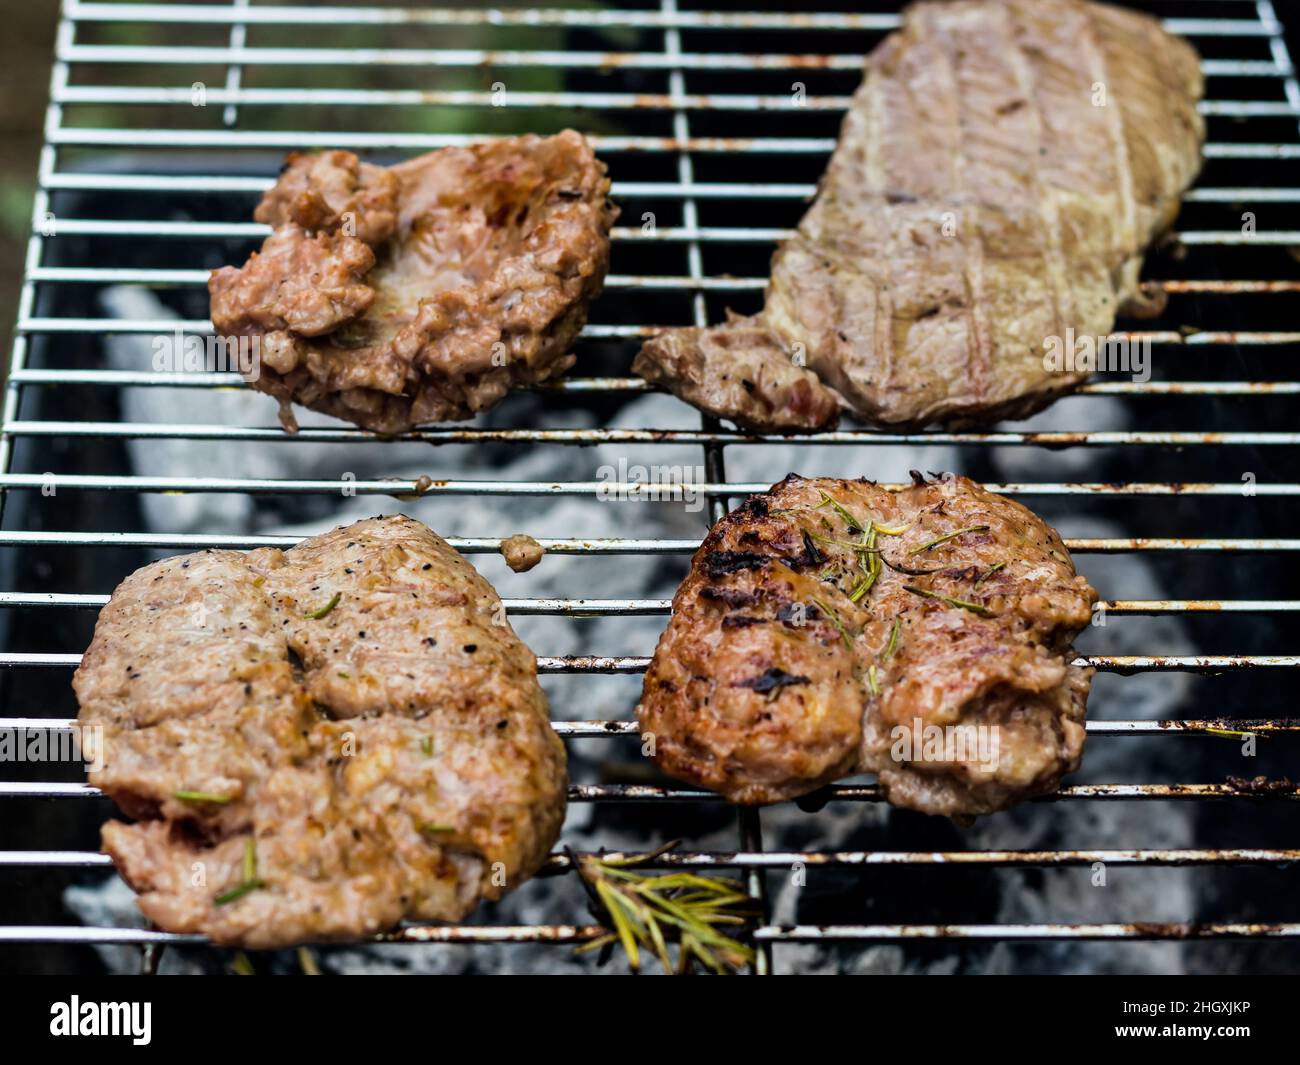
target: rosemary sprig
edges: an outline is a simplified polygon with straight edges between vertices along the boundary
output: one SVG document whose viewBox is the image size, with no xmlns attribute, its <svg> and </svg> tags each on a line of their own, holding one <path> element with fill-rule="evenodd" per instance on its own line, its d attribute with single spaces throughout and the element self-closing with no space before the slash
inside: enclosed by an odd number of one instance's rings
<svg viewBox="0 0 1300 1065">
<path fill-rule="evenodd" d="M 834 546 L 844 547 L 856 552 L 861 553 L 864 548 L 864 544 L 859 541 L 849 541 L 823 536 L 813 533 L 809 533 L 809 536 L 816 541 Z"/>
<path fill-rule="evenodd" d="M 243 882 L 232 889 L 216 896 L 213 901 L 215 906 L 223 906 L 237 901 L 253 891 L 265 886 L 263 882 L 256 880 Z"/>
<path fill-rule="evenodd" d="M 882 661 L 888 661 L 893 655 L 897 648 L 901 631 L 901 620 L 895 619 L 892 626 L 889 639 L 886 647 L 882 655 Z"/>
<path fill-rule="evenodd" d="M 615 946 L 621 946 L 633 971 L 639 971 L 643 949 L 657 958 L 666 972 L 688 973 L 697 962 L 718 975 L 731 974 L 754 961 L 754 949 L 720 930 L 724 927 L 742 927 L 756 916 L 757 904 L 736 881 L 687 873 L 648 874 L 635 871 L 636 867 L 652 861 L 678 846 L 678 840 L 647 854 L 626 860 L 568 853 L 592 905 L 593 913 L 611 930 L 576 949 L 578 954 L 601 950 L 606 958 Z M 676 965 L 671 958 L 669 944 L 675 941 L 678 946 Z"/>
<path fill-rule="evenodd" d="M 995 616 L 993 612 L 983 605 L 959 599 L 909 585 L 905 585 L 905 590 L 922 597 L 940 601 L 950 606 L 967 610 L 984 617 L 991 617 Z"/>
<path fill-rule="evenodd" d="M 967 533 L 989 531 L 989 525 L 975 525 L 960 529 L 930 541 L 909 551 L 908 555 L 913 556 L 933 549 Z"/>
<path fill-rule="evenodd" d="M 977 588 L 983 583 L 990 578 L 996 573 L 1005 567 L 1006 562 L 998 562 L 989 568 L 989 570 L 977 579 L 973 586 Z"/>
<path fill-rule="evenodd" d="M 214 905 L 223 906 L 241 899 L 248 894 L 265 886 L 265 882 L 257 876 L 256 838 L 250 836 L 245 842 L 245 846 L 242 864 L 242 882 L 231 889 L 214 897 Z"/>
<path fill-rule="evenodd" d="M 871 526 L 864 536 L 861 548 L 860 564 L 865 572 L 863 579 L 849 594 L 850 602 L 858 603 L 870 590 L 878 578 L 881 571 L 881 563 L 879 557 L 874 552 L 877 531 L 873 522 Z"/>
<path fill-rule="evenodd" d="M 246 840 L 242 865 L 243 880 L 246 884 L 257 880 L 257 858 L 255 837 L 251 836 Z"/>
<path fill-rule="evenodd" d="M 838 631 L 848 649 L 852 651 L 853 640 L 847 628 L 836 612 L 823 601 L 817 597 L 812 597 L 812 603 L 826 615 Z"/>
<path fill-rule="evenodd" d="M 180 790 L 173 793 L 176 799 L 187 802 L 219 804 L 226 804 L 232 801 L 230 796 L 200 791 Z"/>
<path fill-rule="evenodd" d="M 1204 731 L 1210 735 L 1218 736 L 1226 738 L 1237 738 L 1242 739 L 1253 736 L 1258 736 L 1259 734 L 1246 731 L 1211 727 L 1207 727 Z"/>
<path fill-rule="evenodd" d="M 916 523 L 913 521 L 900 526 L 887 526 L 872 522 L 877 530 L 881 535 L 894 536 L 900 536 L 912 527 Z"/>
<path fill-rule="evenodd" d="M 341 593 L 337 591 L 325 606 L 314 611 L 309 612 L 304 615 L 306 618 L 318 620 L 322 619 L 332 612 L 341 600 Z"/>
<path fill-rule="evenodd" d="M 939 573 L 944 572 L 942 567 L 936 568 L 936 570 L 910 570 L 905 566 L 901 566 L 896 562 L 892 562 L 887 555 L 876 546 L 875 554 L 880 555 L 880 561 L 897 573 L 901 573 L 906 577 L 927 577 L 934 573 Z"/>
<path fill-rule="evenodd" d="M 952 607 L 969 610 L 982 616 L 989 617 L 993 616 L 993 612 L 986 607 L 980 604 L 909 585 L 905 585 L 905 590 L 922 597 L 940 601 Z"/>
<path fill-rule="evenodd" d="M 849 511 L 840 503 L 823 490 L 822 498 L 816 509 L 830 505 L 835 511 L 848 525 L 851 531 L 858 532 L 865 532 L 866 530 L 863 524 Z"/>
</svg>

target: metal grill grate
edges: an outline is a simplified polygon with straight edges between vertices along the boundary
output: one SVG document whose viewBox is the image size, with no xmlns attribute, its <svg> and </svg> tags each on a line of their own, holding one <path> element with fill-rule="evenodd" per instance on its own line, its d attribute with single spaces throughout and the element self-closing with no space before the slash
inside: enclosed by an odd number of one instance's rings
<svg viewBox="0 0 1300 1065">
<path fill-rule="evenodd" d="M 208 321 L 94 317 L 77 293 L 116 284 L 185 294 L 203 288 L 210 264 L 193 250 L 258 242 L 266 229 L 243 220 L 274 170 L 249 171 L 282 150 L 320 145 L 402 155 L 495 134 L 492 88 L 412 88 L 429 69 L 521 79 L 508 98 L 535 130 L 583 127 L 610 166 L 626 223 L 651 203 L 674 221 L 648 230 L 627 223 L 615 230 L 615 270 L 585 332 L 579 351 L 616 351 L 625 367 L 637 340 L 669 322 L 649 315 L 666 307 L 679 324 L 717 321 L 722 306 L 758 297 L 771 244 L 783 237 L 813 190 L 866 51 L 899 21 L 896 14 L 687 12 L 669 0 L 647 10 L 471 9 L 63 2 L 31 240 L 0 435 L 0 487 L 8 504 L 0 545 L 12 555 L 35 548 L 67 558 L 114 549 L 287 546 L 293 537 L 196 535 L 73 528 L 34 531 L 12 497 L 154 493 L 337 494 L 337 480 L 227 478 L 196 468 L 172 477 L 143 477 L 112 467 L 113 442 L 146 438 L 212 441 L 245 448 L 307 441 L 382 448 L 384 443 L 355 428 L 307 428 L 290 440 L 276 426 L 123 422 L 103 397 L 126 389 L 231 387 L 232 375 L 103 369 L 62 355 L 85 338 L 211 331 Z M 989 449 L 1085 447 L 1122 459 L 1140 478 L 991 483 L 994 491 L 1113 508 L 1132 535 L 1066 539 L 1080 556 L 1142 553 L 1197 588 L 1261 555 L 1289 574 L 1300 540 L 1284 536 L 1297 514 L 1294 358 L 1300 337 L 1286 313 L 1300 287 L 1289 251 L 1299 245 L 1300 85 L 1270 0 L 1146 4 L 1201 49 L 1208 78 L 1206 171 L 1188 199 L 1172 277 L 1162 278 L 1175 320 L 1132 337 L 1152 340 L 1157 376 L 1146 382 L 1095 379 L 1082 395 L 1122 399 L 1144 424 L 1157 413 L 1182 427 L 1159 429 L 883 433 L 852 429 L 796 439 L 810 457 L 834 445 L 960 446 L 976 470 Z M 767 852 L 757 811 L 740 812 L 736 851 L 664 855 L 659 864 L 741 869 L 759 894 L 767 871 L 805 867 L 967 866 L 981 869 L 1113 865 L 1280 868 L 1300 855 L 1284 848 Z M 816 941 L 1172 939 L 1300 936 L 1300 922 L 761 925 L 759 972 L 770 971 L 777 944 Z M 1236 614 L 1273 619 L 1288 636 L 1300 598 L 1191 598 L 1165 600 L 1110 599 L 1108 614 L 1224 619 L 1206 654 L 1083 655 L 1103 673 L 1166 671 L 1257 678 L 1259 691 L 1282 691 L 1300 660 L 1275 641 L 1261 654 L 1234 648 Z M 712 518 L 765 483 L 729 482 L 724 450 L 792 441 L 729 431 L 706 417 L 697 431 L 448 427 L 415 433 L 421 441 L 501 446 L 694 445 L 702 453 Z M 41 577 L 10 567 L 0 606 L 34 627 L 10 626 L 0 659 L 8 680 L 33 667 L 68 673 L 80 656 L 42 642 L 45 616 L 104 603 L 103 593 L 29 591 Z M 1261 700 L 1223 714 L 1210 688 L 1195 721 L 1090 720 L 1092 743 L 1250 731 L 1266 737 L 1300 732 L 1300 720 L 1267 713 Z M 1297 786 L 1143 782 L 1070 785 L 1049 802 L 1280 802 L 1300 797 Z M 577 925 L 406 927 L 391 942 L 584 942 L 595 930 Z M 5 924 L 0 943 L 157 944 L 195 941 L 159 932 L 73 925 Z M 577 617 L 668 613 L 663 599 L 512 598 L 510 612 Z M 424 495 L 595 496 L 596 481 L 443 480 Z M 539 538 L 550 553 L 686 556 L 698 540 Z M 572 802 L 716 803 L 693 789 L 634 784 L 574 785 Z M 576 404 L 623 400 L 645 386 L 626 376 L 573 377 L 543 389 L 545 402 Z M 629 647 L 623 656 L 542 657 L 543 673 L 639 673 L 652 647 Z M 76 869 L 108 865 L 103 854 L 51 849 L 0 852 L 0 867 Z M 0 781 L 0 802 L 90 799 L 95 790 L 75 781 Z M 70 723 L 10 697 L 0 728 L 68 730 Z M 230 221 L 162 218 L 169 196 L 208 195 Z M 558 722 L 565 740 L 635 735 L 626 719 Z M 439 108 L 456 133 L 409 132 L 403 118 L 414 108 Z M 1241 507 L 1243 456 L 1283 475 L 1258 479 L 1251 510 Z M 357 480 L 354 493 L 387 497 L 422 490 L 414 481 Z M 47 417 L 42 398 L 57 391 L 64 401 L 104 418 Z M 828 801 L 879 801 L 876 787 L 851 783 L 828 790 Z M 158 252 L 154 267 L 114 263 L 123 242 Z M 64 216 L 87 193 L 112 206 L 103 217 Z M 496 538 L 450 538 L 466 553 L 496 552 Z M 46 473 L 52 452 L 72 448 L 81 466 Z M 332 108 L 368 128 L 320 130 Z M 1241 211 L 1287 222 L 1243 232 Z M 205 82 L 206 108 L 192 108 L 192 75 Z M 1258 595 L 1292 591 L 1289 579 L 1260 585 Z M 807 81 L 806 99 L 793 100 L 790 80 Z M 1237 422 L 1207 428 L 1206 411 Z M 422 43 L 393 47 L 393 30 Z M 335 35 L 374 43 L 338 48 Z M 745 225 L 747 214 L 787 225 Z"/>
</svg>

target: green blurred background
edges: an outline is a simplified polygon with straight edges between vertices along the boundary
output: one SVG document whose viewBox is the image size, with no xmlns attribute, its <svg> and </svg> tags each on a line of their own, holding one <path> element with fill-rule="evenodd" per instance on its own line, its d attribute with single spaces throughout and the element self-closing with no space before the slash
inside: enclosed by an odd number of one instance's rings
<svg viewBox="0 0 1300 1065">
<path fill-rule="evenodd" d="M 8 364 L 17 300 L 30 221 L 42 127 L 48 96 L 48 86 L 58 5 L 54 0 L 0 0 L 0 16 L 4 30 L 0 37 L 0 134 L 6 149 L 0 154 L 0 347 L 5 368 Z"/>
</svg>

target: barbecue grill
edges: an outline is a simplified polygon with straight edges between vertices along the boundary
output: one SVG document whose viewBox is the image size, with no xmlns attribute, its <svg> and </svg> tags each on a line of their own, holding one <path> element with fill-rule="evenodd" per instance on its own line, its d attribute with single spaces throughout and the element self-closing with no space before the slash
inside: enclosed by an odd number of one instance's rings
<svg viewBox="0 0 1300 1065">
<path fill-rule="evenodd" d="M 673 0 L 626 8 L 413 8 L 63 1 L 25 279 L 0 431 L 2 728 L 67 733 L 75 710 L 67 682 L 109 589 L 151 552 L 293 544 L 294 533 L 175 531 L 146 521 L 195 496 L 250 499 L 265 527 L 277 513 L 326 517 L 339 477 L 229 476 L 222 457 L 331 444 L 340 469 L 392 446 L 358 429 L 310 422 L 291 440 L 269 419 L 203 425 L 186 411 L 192 396 L 241 386 L 231 373 L 105 365 L 103 346 L 126 339 L 209 332 L 204 284 L 213 265 L 241 261 L 265 230 L 247 219 L 287 149 L 343 146 L 382 161 L 497 134 L 576 127 L 590 134 L 623 208 L 606 295 L 594 305 L 572 377 L 507 402 L 477 423 L 420 431 L 433 483 L 360 475 L 348 487 L 390 511 L 394 495 L 440 507 L 431 523 L 464 553 L 491 557 L 514 526 L 490 535 L 458 535 L 457 505 L 465 496 L 612 506 L 647 515 L 644 483 L 619 484 L 619 500 L 601 504 L 586 448 L 697 456 L 708 504 L 680 534 L 582 538 L 586 529 L 529 529 L 553 556 L 650 558 L 680 577 L 708 521 L 789 471 L 773 467 L 767 480 L 729 480 L 728 458 L 798 450 L 803 474 L 821 473 L 841 449 L 955 448 L 960 470 L 1031 504 L 1057 526 L 1105 599 L 1105 623 L 1136 640 L 1137 653 L 1081 655 L 1098 670 L 1083 777 L 1016 815 L 1046 824 L 1076 805 L 1137 804 L 1151 830 L 1141 837 L 1023 849 L 973 849 L 902 814 L 886 845 L 828 851 L 763 840 L 769 811 L 730 811 L 708 793 L 619 773 L 574 783 L 571 803 L 643 810 L 640 826 L 726 816 L 734 822 L 734 850 L 681 847 L 655 865 L 738 871 L 758 898 L 794 869 L 865 896 L 898 894 L 896 874 L 974 895 L 1004 870 L 1143 877 L 1154 867 L 1188 867 L 1198 888 L 1195 910 L 1172 922 L 1108 910 L 1104 891 L 1090 908 L 1034 921 L 963 920 L 955 903 L 908 912 L 906 897 L 881 920 L 777 921 L 767 909 L 755 932 L 758 973 L 786 970 L 789 945 L 943 944 L 950 953 L 1001 943 L 1244 940 L 1213 956 L 1294 968 L 1275 940 L 1300 937 L 1294 820 L 1300 789 L 1283 775 L 1300 725 L 1294 711 L 1299 506 L 1295 297 L 1300 290 L 1300 90 L 1283 26 L 1270 0 L 1142 4 L 1199 47 L 1207 76 L 1205 172 L 1186 200 L 1177 235 L 1152 255 L 1147 274 L 1170 295 L 1165 316 L 1129 336 L 1152 343 L 1153 376 L 1147 382 L 1106 374 L 1032 421 L 981 431 L 898 433 L 851 428 L 795 440 L 738 433 L 690 412 L 693 428 L 608 424 L 647 389 L 626 371 L 639 340 L 667 324 L 704 324 L 759 305 L 771 248 L 798 219 L 828 156 L 865 53 L 900 21 L 893 3 L 867 13 L 688 9 Z M 111 811 L 74 766 L 5 764 L 0 794 L 0 958 L 20 951 L 32 968 L 80 965 L 91 946 L 132 945 L 152 972 L 164 947 L 200 941 L 144 928 L 73 923 L 58 901 L 64 885 L 103 874 L 94 828 Z M 636 762 L 632 702 L 652 641 L 588 655 L 555 655 L 532 639 L 544 675 L 631 677 L 620 705 L 582 699 L 556 716 L 570 752 L 618 744 Z M 492 951 L 504 943 L 579 945 L 600 933 L 574 890 L 567 922 L 405 926 L 384 941 Z M 506 595 L 509 611 L 620 632 L 618 618 L 667 615 L 666 598 L 590 598 L 598 579 L 560 595 Z M 457 444 L 508 458 L 528 449 L 562 450 L 577 475 L 559 479 L 439 477 L 439 449 Z M 1132 676 L 1188 677 L 1179 717 L 1117 719 L 1107 698 Z M 1087 779 L 1089 765 L 1107 745 L 1150 744 L 1149 773 L 1136 780 Z M 1179 598 L 1137 598 L 1106 577 L 1117 558 L 1136 558 Z M 838 804 L 879 803 L 873 783 L 853 780 L 802 804 L 809 825 Z M 124 287 L 153 291 L 166 314 L 106 314 L 100 295 Z M 132 466 L 141 442 L 194 444 L 166 476 Z M 1196 847 L 1153 845 L 1170 810 L 1193 818 Z M 1193 653 L 1140 644 L 1167 631 L 1140 618 L 1175 618 Z M 161 418 L 131 419 L 126 396 L 167 396 Z M 1116 535 L 1071 535 L 1081 519 L 1110 523 Z M 527 891 L 558 892 L 564 880 L 544 878 Z M 571 859 L 557 853 L 544 872 L 565 874 Z"/>
</svg>

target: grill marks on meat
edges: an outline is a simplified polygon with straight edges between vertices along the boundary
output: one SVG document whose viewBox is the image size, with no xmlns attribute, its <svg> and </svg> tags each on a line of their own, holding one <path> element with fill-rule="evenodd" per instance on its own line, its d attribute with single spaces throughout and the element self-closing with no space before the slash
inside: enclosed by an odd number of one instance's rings
<svg viewBox="0 0 1300 1065">
<path fill-rule="evenodd" d="M 707 411 L 750 429 L 818 431 L 835 423 L 829 389 L 865 420 L 885 426 L 959 425 L 1026 416 L 1086 381 L 1088 373 L 1044 369 L 1047 338 L 1107 337 L 1119 311 L 1150 314 L 1137 280 L 1146 247 L 1176 218 L 1180 197 L 1198 172 L 1205 125 L 1196 110 L 1204 86 L 1195 50 L 1147 16 L 1080 0 L 966 0 L 913 5 L 902 26 L 871 54 L 816 200 L 792 237 L 775 252 L 763 313 L 705 330 L 673 330 L 647 342 L 633 366 L 636 372 Z M 751 393 L 734 387 L 737 373 L 759 386 Z"/>
<path fill-rule="evenodd" d="M 565 806 L 566 773 L 563 747 L 550 726 L 533 656 L 508 627 L 495 591 L 458 553 L 417 521 L 396 517 L 363 521 L 312 539 L 290 550 L 212 551 L 155 562 L 125 579 L 101 613 L 93 640 L 74 679 L 82 725 L 104 728 L 104 768 L 90 776 L 138 824 L 108 823 L 102 841 L 151 921 L 169 931 L 206 933 L 219 943 L 265 948 L 307 940 L 347 938 L 376 933 L 405 919 L 456 920 L 533 874 L 558 836 Z M 242 892 L 251 848 L 258 887 Z"/>
<path fill-rule="evenodd" d="M 608 268 L 610 228 L 618 212 L 608 199 L 606 169 L 581 135 L 569 130 L 547 139 L 531 135 L 464 148 L 447 148 L 386 168 L 365 164 L 346 151 L 291 155 L 279 180 L 255 211 L 255 219 L 275 229 L 243 268 L 223 267 L 209 281 L 212 321 L 221 336 L 259 338 L 261 361 L 248 383 L 278 398 L 285 428 L 294 428 L 293 401 L 388 435 L 425 423 L 464 419 L 497 403 L 509 389 L 549 380 L 573 365 L 569 347 L 585 325 L 587 304 L 600 292 Z"/>
<path fill-rule="evenodd" d="M 1072 639 L 1089 622 L 1096 592 L 1075 570 L 1059 535 L 1019 503 L 990 493 L 965 478 L 930 480 L 893 493 L 870 482 L 790 477 L 717 523 L 697 553 L 645 678 L 638 714 L 641 729 L 655 735 L 656 762 L 666 773 L 748 805 L 792 799 L 854 772 L 875 772 L 888 799 L 899 806 L 962 818 L 995 811 L 1053 788 L 1080 763 L 1090 671 L 1070 665 Z M 914 733 L 933 726 L 994 726 L 996 760 L 896 748 L 896 726 Z M 741 544 L 769 559 L 766 567 L 712 569 L 710 558 L 729 555 Z M 824 558 L 819 569 L 795 570 L 787 561 L 807 537 L 815 540 Z M 873 522 L 882 565 L 868 591 L 860 592 L 873 556 L 860 549 Z M 746 624 L 736 625 L 734 610 L 743 602 Z"/>
</svg>

